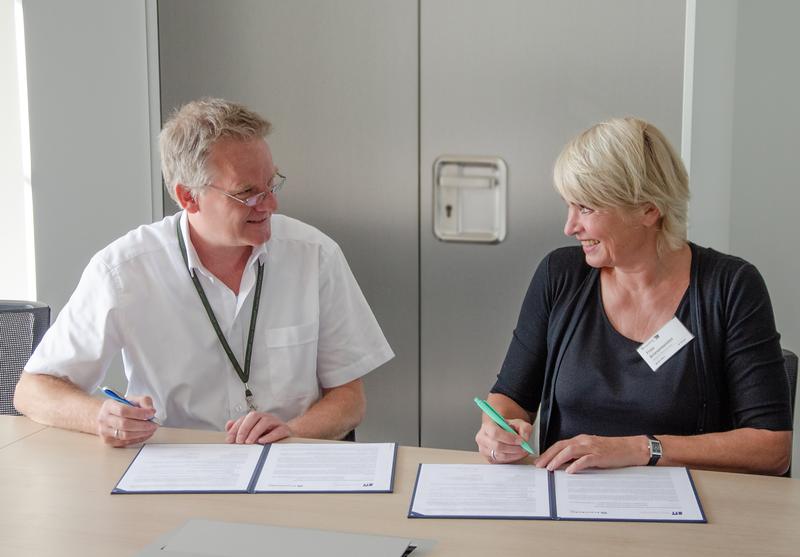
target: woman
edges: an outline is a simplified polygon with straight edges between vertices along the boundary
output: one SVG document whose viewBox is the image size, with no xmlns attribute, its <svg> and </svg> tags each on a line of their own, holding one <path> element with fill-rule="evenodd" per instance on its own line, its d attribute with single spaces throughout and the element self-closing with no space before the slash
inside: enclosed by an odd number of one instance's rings
<svg viewBox="0 0 800 557">
<path fill-rule="evenodd" d="M 584 469 L 656 464 L 780 475 L 787 470 L 790 460 L 792 423 L 787 379 L 770 301 L 763 279 L 755 268 L 743 260 L 686 242 L 688 179 L 683 164 L 661 132 L 643 120 L 624 118 L 597 124 L 572 140 L 558 157 L 554 172 L 555 187 L 568 206 L 565 234 L 576 238 L 582 246 L 558 249 L 546 256 L 533 276 L 506 358 L 488 400 L 519 434 L 506 433 L 485 416 L 476 438 L 480 452 L 492 462 L 508 463 L 527 456 L 519 443 L 530 438 L 534 415 L 540 409 L 540 445 L 543 450 L 535 465 L 552 470 L 567 465 L 567 473 Z"/>
</svg>

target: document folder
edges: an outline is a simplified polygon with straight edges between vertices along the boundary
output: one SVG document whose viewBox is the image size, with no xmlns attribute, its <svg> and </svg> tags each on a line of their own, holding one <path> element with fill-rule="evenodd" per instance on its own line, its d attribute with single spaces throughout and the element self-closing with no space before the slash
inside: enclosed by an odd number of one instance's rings
<svg viewBox="0 0 800 557">
<path fill-rule="evenodd" d="M 146 444 L 141 448 L 113 490 L 112 494 L 158 493 L 392 493 L 396 463 L 397 445 L 393 443 L 281 443 L 269 445 L 201 444 Z"/>
<path fill-rule="evenodd" d="M 562 470 L 551 472 L 528 465 L 492 465 L 420 464 L 408 514 L 408 518 L 473 518 L 620 521 L 679 522 L 707 522 L 688 468 L 680 467 L 633 467 L 610 470 L 586 470 L 572 475 Z"/>
<path fill-rule="evenodd" d="M 188 522 L 138 553 L 137 557 L 251 557 L 259 555 L 283 555 L 297 557 L 350 557 L 358 555 L 370 555 L 390 557 L 418 557 L 425 553 L 414 552 L 414 542 L 408 538 L 264 525 L 222 522 L 209 520 L 195 519 Z"/>
</svg>

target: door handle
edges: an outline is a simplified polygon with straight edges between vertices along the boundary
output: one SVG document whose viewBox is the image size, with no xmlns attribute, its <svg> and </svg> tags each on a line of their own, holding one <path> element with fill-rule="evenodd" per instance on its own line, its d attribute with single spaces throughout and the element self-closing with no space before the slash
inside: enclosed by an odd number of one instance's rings
<svg viewBox="0 0 800 557">
<path fill-rule="evenodd" d="M 433 206 L 434 234 L 440 240 L 450 242 L 499 243 L 505 239 L 506 232 L 507 176 L 507 165 L 501 157 L 471 156 L 453 156 L 445 155 L 437 158 L 433 166 L 433 185 L 434 201 Z"/>
</svg>

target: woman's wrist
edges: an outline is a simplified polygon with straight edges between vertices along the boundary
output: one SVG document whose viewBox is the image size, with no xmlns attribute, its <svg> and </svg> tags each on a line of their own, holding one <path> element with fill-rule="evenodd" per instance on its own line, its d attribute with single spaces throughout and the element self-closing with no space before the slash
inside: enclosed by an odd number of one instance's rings
<svg viewBox="0 0 800 557">
<path fill-rule="evenodd" d="M 636 465 L 641 465 L 643 466 L 648 465 L 651 457 L 650 448 L 650 441 L 647 435 L 641 435 L 633 437 L 636 456 Z"/>
</svg>

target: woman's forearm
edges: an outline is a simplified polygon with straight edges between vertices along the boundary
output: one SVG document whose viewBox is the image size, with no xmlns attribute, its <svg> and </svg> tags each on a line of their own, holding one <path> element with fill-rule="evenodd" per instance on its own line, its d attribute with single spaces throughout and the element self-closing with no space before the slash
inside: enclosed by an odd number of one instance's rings
<svg viewBox="0 0 800 557">
<path fill-rule="evenodd" d="M 663 455 L 658 464 L 670 466 L 685 466 L 696 468 L 725 471 L 780 475 L 788 469 L 791 459 L 792 432 L 749 428 L 742 428 L 730 431 L 692 436 L 656 435 L 662 444 Z"/>
</svg>

